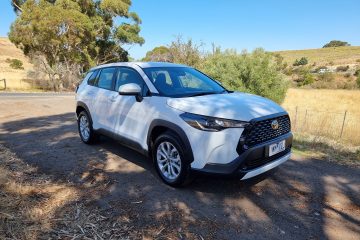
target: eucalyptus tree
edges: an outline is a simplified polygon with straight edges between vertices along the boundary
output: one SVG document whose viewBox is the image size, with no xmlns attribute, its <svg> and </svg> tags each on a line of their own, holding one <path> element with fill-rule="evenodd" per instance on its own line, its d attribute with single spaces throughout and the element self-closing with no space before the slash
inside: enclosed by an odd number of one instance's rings
<svg viewBox="0 0 360 240">
<path fill-rule="evenodd" d="M 74 65 L 81 71 L 87 70 L 90 67 L 95 65 L 118 61 L 128 61 L 128 54 L 123 45 L 134 44 L 144 44 L 144 39 L 139 35 L 141 20 L 136 13 L 130 11 L 131 0 L 104 0 L 100 1 L 88 0 L 15 0 L 11 2 L 19 16 L 11 26 L 9 36 L 10 40 L 23 50 L 24 54 L 33 58 L 39 56 L 48 71 L 47 74 L 51 73 L 53 77 L 61 78 L 62 72 L 56 71 L 73 71 Z"/>
</svg>

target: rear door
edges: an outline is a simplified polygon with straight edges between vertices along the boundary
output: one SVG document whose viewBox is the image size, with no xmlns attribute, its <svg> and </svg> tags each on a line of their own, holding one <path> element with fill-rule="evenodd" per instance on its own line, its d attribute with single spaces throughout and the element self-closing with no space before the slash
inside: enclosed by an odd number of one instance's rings
<svg viewBox="0 0 360 240">
<path fill-rule="evenodd" d="M 109 121 L 112 114 L 117 114 L 110 111 L 112 101 L 114 101 L 113 97 L 114 89 L 115 78 L 117 69 L 116 67 L 109 67 L 101 69 L 97 78 L 95 85 L 97 89 L 95 92 L 95 98 L 94 96 L 92 119 L 93 117 L 93 127 L 96 129 L 101 129 L 109 131 L 111 130 L 110 122 Z"/>
</svg>

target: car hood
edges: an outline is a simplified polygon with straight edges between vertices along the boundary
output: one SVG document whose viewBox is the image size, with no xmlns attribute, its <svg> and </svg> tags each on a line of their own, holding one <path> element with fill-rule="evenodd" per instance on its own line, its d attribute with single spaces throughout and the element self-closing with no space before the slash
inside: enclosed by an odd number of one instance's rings
<svg viewBox="0 0 360 240">
<path fill-rule="evenodd" d="M 180 98 L 169 98 L 167 101 L 168 106 L 176 109 L 182 111 L 201 115 L 229 119 L 248 121 L 252 119 L 286 111 L 281 106 L 270 100 L 256 95 L 244 93 L 234 92 L 235 93 L 223 94 L 217 94 L 201 96 Z"/>
</svg>

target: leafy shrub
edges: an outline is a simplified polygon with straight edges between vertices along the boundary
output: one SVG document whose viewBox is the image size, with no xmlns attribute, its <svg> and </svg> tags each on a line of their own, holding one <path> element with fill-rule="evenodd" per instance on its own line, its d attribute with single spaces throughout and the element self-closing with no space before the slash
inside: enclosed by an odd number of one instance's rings
<svg viewBox="0 0 360 240">
<path fill-rule="evenodd" d="M 308 64 L 308 59 L 304 57 L 302 57 L 299 61 L 297 58 L 293 64 L 293 66 L 299 66 Z"/>
<path fill-rule="evenodd" d="M 360 87 L 360 75 L 358 75 L 356 82 L 358 86 L 359 89 Z"/>
<path fill-rule="evenodd" d="M 333 81 L 335 78 L 334 74 L 330 72 L 324 72 L 326 73 L 319 74 L 317 80 L 319 81 L 328 83 Z"/>
<path fill-rule="evenodd" d="M 284 69 L 283 72 L 285 75 L 289 76 L 293 75 L 294 71 L 291 67 L 288 67 Z"/>
<path fill-rule="evenodd" d="M 14 69 L 24 69 L 23 64 L 24 63 L 20 60 L 16 59 L 6 59 L 6 62 L 8 62 L 10 67 Z"/>
<path fill-rule="evenodd" d="M 283 101 L 289 85 L 283 74 L 279 70 L 279 63 L 271 53 L 267 53 L 262 49 L 255 49 L 252 53 L 244 52 L 240 54 L 233 50 L 220 51 L 216 51 L 206 56 L 200 67 L 201 70 L 215 79 L 220 81 L 226 87 L 231 90 L 243 91 L 263 96 L 271 99 L 279 103 Z"/>
<path fill-rule="evenodd" d="M 303 67 L 298 69 L 294 71 L 298 77 L 295 81 L 296 81 L 298 86 L 303 86 L 311 84 L 315 82 L 315 78 L 314 77 L 312 73 L 311 75 L 310 69 L 306 67 Z"/>
<path fill-rule="evenodd" d="M 344 76 L 344 77 L 349 78 L 351 77 L 351 73 L 346 73 Z"/>
<path fill-rule="evenodd" d="M 353 82 L 345 82 L 343 86 L 343 89 L 348 89 L 349 90 L 356 89 L 357 88 L 357 84 Z"/>
<path fill-rule="evenodd" d="M 355 74 L 354 72 L 354 76 L 360 76 L 360 69 L 356 69 Z"/>
<path fill-rule="evenodd" d="M 323 48 L 336 47 L 346 46 L 350 46 L 351 45 L 347 42 L 337 40 L 333 40 L 323 46 Z"/>
<path fill-rule="evenodd" d="M 315 82 L 315 79 L 311 73 L 308 73 L 304 75 L 303 78 L 302 85 L 300 86 L 303 86 L 311 84 Z"/>
<path fill-rule="evenodd" d="M 338 66 L 336 69 L 337 72 L 346 72 L 349 68 L 348 64 L 347 66 Z"/>
</svg>

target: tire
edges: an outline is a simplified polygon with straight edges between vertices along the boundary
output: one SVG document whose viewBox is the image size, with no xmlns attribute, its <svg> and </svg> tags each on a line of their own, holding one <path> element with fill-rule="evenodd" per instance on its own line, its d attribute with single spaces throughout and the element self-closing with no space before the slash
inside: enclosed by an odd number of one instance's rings
<svg viewBox="0 0 360 240">
<path fill-rule="evenodd" d="M 152 148 L 152 154 L 153 162 L 155 166 L 157 172 L 162 180 L 167 184 L 174 187 L 179 187 L 184 186 L 190 183 L 192 179 L 191 176 L 191 170 L 190 165 L 185 158 L 183 144 L 177 135 L 169 131 L 168 131 L 158 137 L 157 137 Z"/>
<path fill-rule="evenodd" d="M 87 112 L 86 111 L 82 111 L 78 116 L 78 129 L 81 140 L 86 144 L 91 144 L 96 143 L 99 137 L 98 134 L 95 133 L 92 126 L 92 122 Z"/>
</svg>

